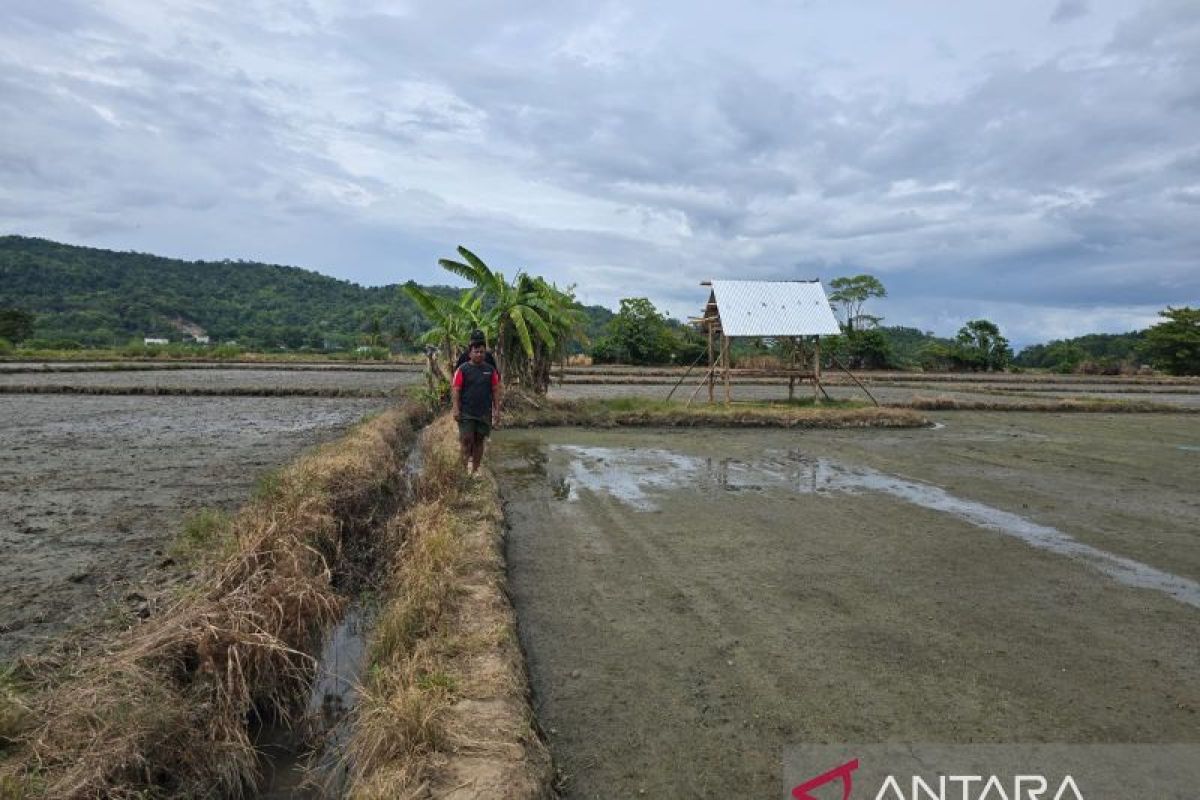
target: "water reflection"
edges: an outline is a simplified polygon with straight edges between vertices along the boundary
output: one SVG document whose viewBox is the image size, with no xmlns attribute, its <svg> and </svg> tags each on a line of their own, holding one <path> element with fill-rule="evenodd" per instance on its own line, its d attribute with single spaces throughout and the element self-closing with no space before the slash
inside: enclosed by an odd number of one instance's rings
<svg viewBox="0 0 1200 800">
<path fill-rule="evenodd" d="M 799 450 L 767 450 L 756 460 L 702 458 L 660 448 L 619 448 L 549 445 L 549 460 L 541 465 L 555 490 L 555 496 L 578 501 L 581 490 L 606 495 L 642 512 L 658 511 L 657 497 L 669 492 L 687 491 L 710 495 L 714 492 L 763 492 L 771 489 L 829 497 L 850 496 L 866 492 L 883 493 L 916 506 L 945 513 L 982 528 L 1018 538 L 1027 544 L 1081 561 L 1124 584 L 1164 592 L 1179 601 L 1200 608 L 1200 583 L 1088 545 L 1057 529 L 986 504 L 957 497 L 939 487 L 828 459 L 809 457 Z"/>
</svg>

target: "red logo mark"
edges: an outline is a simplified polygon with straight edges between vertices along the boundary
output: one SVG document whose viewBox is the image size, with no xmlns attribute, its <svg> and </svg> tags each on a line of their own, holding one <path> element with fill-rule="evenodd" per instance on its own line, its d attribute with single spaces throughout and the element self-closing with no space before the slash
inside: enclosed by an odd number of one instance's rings
<svg viewBox="0 0 1200 800">
<path fill-rule="evenodd" d="M 855 758 L 808 781 L 795 787 L 791 793 L 794 800 L 819 800 L 808 793 L 812 790 L 829 783 L 840 780 L 842 787 L 842 800 L 849 800 L 852 788 L 852 772 L 859 767 L 859 760 Z"/>
</svg>

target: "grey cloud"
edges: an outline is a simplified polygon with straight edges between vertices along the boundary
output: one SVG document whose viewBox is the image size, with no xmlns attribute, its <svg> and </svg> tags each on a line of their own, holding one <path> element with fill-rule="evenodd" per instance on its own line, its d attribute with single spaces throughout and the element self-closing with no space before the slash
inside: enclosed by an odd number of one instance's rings
<svg viewBox="0 0 1200 800">
<path fill-rule="evenodd" d="M 1051 21 L 1055 23 L 1065 23 L 1082 17 L 1087 15 L 1089 11 L 1088 3 L 1083 0 L 1059 0 L 1051 16 Z"/>
<path fill-rule="evenodd" d="M 431 264 L 462 242 L 499 264 L 526 265 L 609 305 L 628 293 L 647 294 L 677 314 L 689 314 L 700 276 L 811 277 L 874 271 L 888 284 L 898 309 L 925 320 L 938 318 L 920 308 L 977 308 L 984 298 L 1004 313 L 1044 306 L 1058 326 L 1069 308 L 1147 306 L 1200 299 L 1200 277 L 1188 258 L 1200 251 L 1195 214 L 1200 155 L 1191 132 L 1199 129 L 1200 17 L 1190 3 L 1132 4 L 1107 43 L 1034 59 L 985 52 L 967 65 L 969 48 L 952 30 L 921 32 L 930 57 L 970 73 L 951 91 L 918 97 L 882 80 L 828 80 L 856 67 L 854 53 L 753 52 L 706 29 L 704 9 L 521 3 L 442 4 L 404 13 L 377 13 L 332 1 L 227 11 L 188 8 L 170 31 L 123 29 L 113 19 L 83 16 L 69 27 L 23 4 L 13 42 L 46 48 L 44 63 L 5 63 L 0 85 L 0 113 L 17 122 L 0 147 L 0 226 L 181 255 L 260 258 L 323 267 L 362 281 L 446 280 Z M 1085 3 L 1063 0 L 1053 12 L 1058 21 L 1081 18 Z M 781 10 L 763 7 L 747 23 L 767 29 Z M 1106 13 L 1098 5 L 1072 32 Z M 1096 312 L 1086 320 L 1128 320 Z M 78 49 L 62 57 L 64 36 Z"/>
</svg>

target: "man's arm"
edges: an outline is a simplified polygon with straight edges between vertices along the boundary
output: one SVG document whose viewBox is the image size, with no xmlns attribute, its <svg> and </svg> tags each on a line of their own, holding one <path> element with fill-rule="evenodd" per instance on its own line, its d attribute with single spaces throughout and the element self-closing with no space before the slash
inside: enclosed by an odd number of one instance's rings
<svg viewBox="0 0 1200 800">
<path fill-rule="evenodd" d="M 461 421 L 461 392 L 463 381 L 461 369 L 456 369 L 452 382 L 452 408 L 453 418 L 457 421 Z"/>
<path fill-rule="evenodd" d="M 492 424 L 494 428 L 499 425 L 500 421 L 503 392 L 502 385 L 498 380 L 493 386 Z"/>
</svg>

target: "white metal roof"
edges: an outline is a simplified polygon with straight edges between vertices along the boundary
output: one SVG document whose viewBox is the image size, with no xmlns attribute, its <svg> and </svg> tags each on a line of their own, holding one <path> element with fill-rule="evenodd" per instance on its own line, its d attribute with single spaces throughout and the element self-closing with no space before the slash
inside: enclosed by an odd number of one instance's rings
<svg viewBox="0 0 1200 800">
<path fill-rule="evenodd" d="M 817 281 L 756 281 L 712 280 L 712 295 L 716 302 L 722 328 L 726 336 L 776 337 L 782 336 L 837 335 L 841 331 L 821 284 Z"/>
</svg>

